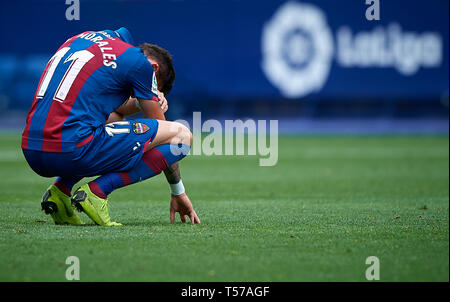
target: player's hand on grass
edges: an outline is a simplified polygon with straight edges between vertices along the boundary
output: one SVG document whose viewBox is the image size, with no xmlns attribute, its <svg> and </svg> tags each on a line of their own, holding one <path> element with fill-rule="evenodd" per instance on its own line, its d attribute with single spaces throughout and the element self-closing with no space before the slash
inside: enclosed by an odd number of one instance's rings
<svg viewBox="0 0 450 302">
<path fill-rule="evenodd" d="M 170 209 L 170 222 L 173 223 L 175 219 L 175 213 L 178 212 L 181 220 L 184 224 L 186 221 L 185 215 L 189 217 L 192 224 L 199 223 L 201 222 L 193 208 L 193 206 L 186 193 L 176 196 L 171 194 Z"/>
<path fill-rule="evenodd" d="M 158 92 L 158 96 L 159 102 L 161 109 L 163 112 L 164 114 L 168 109 L 168 103 L 164 95 L 165 94 L 159 91 Z"/>
</svg>

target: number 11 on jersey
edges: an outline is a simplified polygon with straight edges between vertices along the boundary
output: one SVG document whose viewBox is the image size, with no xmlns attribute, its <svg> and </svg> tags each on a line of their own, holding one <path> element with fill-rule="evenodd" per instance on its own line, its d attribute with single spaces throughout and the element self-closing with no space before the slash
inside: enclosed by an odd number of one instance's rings
<svg viewBox="0 0 450 302">
<path fill-rule="evenodd" d="M 94 54 L 86 50 L 81 50 L 71 54 L 65 59 L 63 63 L 67 63 L 71 61 L 70 65 L 66 71 L 60 82 L 53 98 L 55 100 L 60 102 L 64 101 L 74 81 L 85 64 L 94 57 Z M 70 49 L 70 47 L 64 47 L 57 52 L 50 60 L 46 73 L 38 90 L 37 96 L 38 100 L 43 98 L 55 71 L 57 67 L 61 60 L 64 56 Z"/>
</svg>

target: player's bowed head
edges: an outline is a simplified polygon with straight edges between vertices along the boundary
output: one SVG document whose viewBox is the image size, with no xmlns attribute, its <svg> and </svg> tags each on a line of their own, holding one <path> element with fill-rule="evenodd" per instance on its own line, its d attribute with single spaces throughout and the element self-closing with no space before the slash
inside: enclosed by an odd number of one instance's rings
<svg viewBox="0 0 450 302">
<path fill-rule="evenodd" d="M 171 92 L 175 78 L 175 71 L 173 65 L 172 58 L 168 51 L 161 47 L 153 44 L 147 43 L 143 43 L 138 46 L 142 51 L 145 56 L 146 56 L 153 67 L 155 73 L 158 86 L 158 90 L 166 96 Z"/>
</svg>

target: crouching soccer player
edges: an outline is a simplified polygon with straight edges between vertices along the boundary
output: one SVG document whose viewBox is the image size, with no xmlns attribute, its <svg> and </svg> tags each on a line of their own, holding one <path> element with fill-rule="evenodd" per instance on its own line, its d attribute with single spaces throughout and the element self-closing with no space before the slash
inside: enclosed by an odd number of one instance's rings
<svg viewBox="0 0 450 302">
<path fill-rule="evenodd" d="M 182 124 L 166 121 L 164 115 L 168 108 L 165 96 L 169 94 L 175 78 L 172 60 L 167 51 L 155 45 L 144 43 L 134 48 L 132 38 L 126 27 L 118 30 L 88 31 L 68 39 L 57 51 L 49 61 L 41 77 L 22 135 L 22 150 L 29 165 L 39 175 L 45 177 L 57 177 L 56 181 L 49 187 L 43 196 L 41 205 L 46 214 L 50 214 L 56 224 L 83 224 L 74 209 L 85 213 L 98 225 L 111 226 L 122 225 L 111 220 L 108 209 L 108 195 L 114 190 L 149 178 L 164 172 L 171 189 L 170 222 L 174 221 L 176 211 L 185 223 L 187 215 L 192 223 L 200 223 L 182 183 L 178 163 L 189 151 L 192 141 L 192 133 Z M 100 176 L 94 180 L 80 187 L 71 195 L 72 187 L 84 177 Z M 141 110 L 144 118 L 125 121 L 124 116 L 134 114 Z"/>
</svg>

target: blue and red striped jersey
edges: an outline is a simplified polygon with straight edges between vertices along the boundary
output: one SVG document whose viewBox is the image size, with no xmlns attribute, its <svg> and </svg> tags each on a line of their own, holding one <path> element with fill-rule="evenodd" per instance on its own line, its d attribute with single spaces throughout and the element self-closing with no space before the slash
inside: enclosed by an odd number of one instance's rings
<svg viewBox="0 0 450 302">
<path fill-rule="evenodd" d="M 22 148 L 47 152 L 69 152 L 88 141 L 93 136 L 93 131 L 105 123 L 110 113 L 122 104 L 131 96 L 152 100 L 158 100 L 157 94 L 156 80 L 152 66 L 140 49 L 132 46 L 132 38 L 127 29 L 122 27 L 118 30 L 87 31 L 68 39 L 58 50 L 48 62 L 40 79 L 31 108 L 27 116 L 25 129 L 22 134 Z"/>
</svg>

